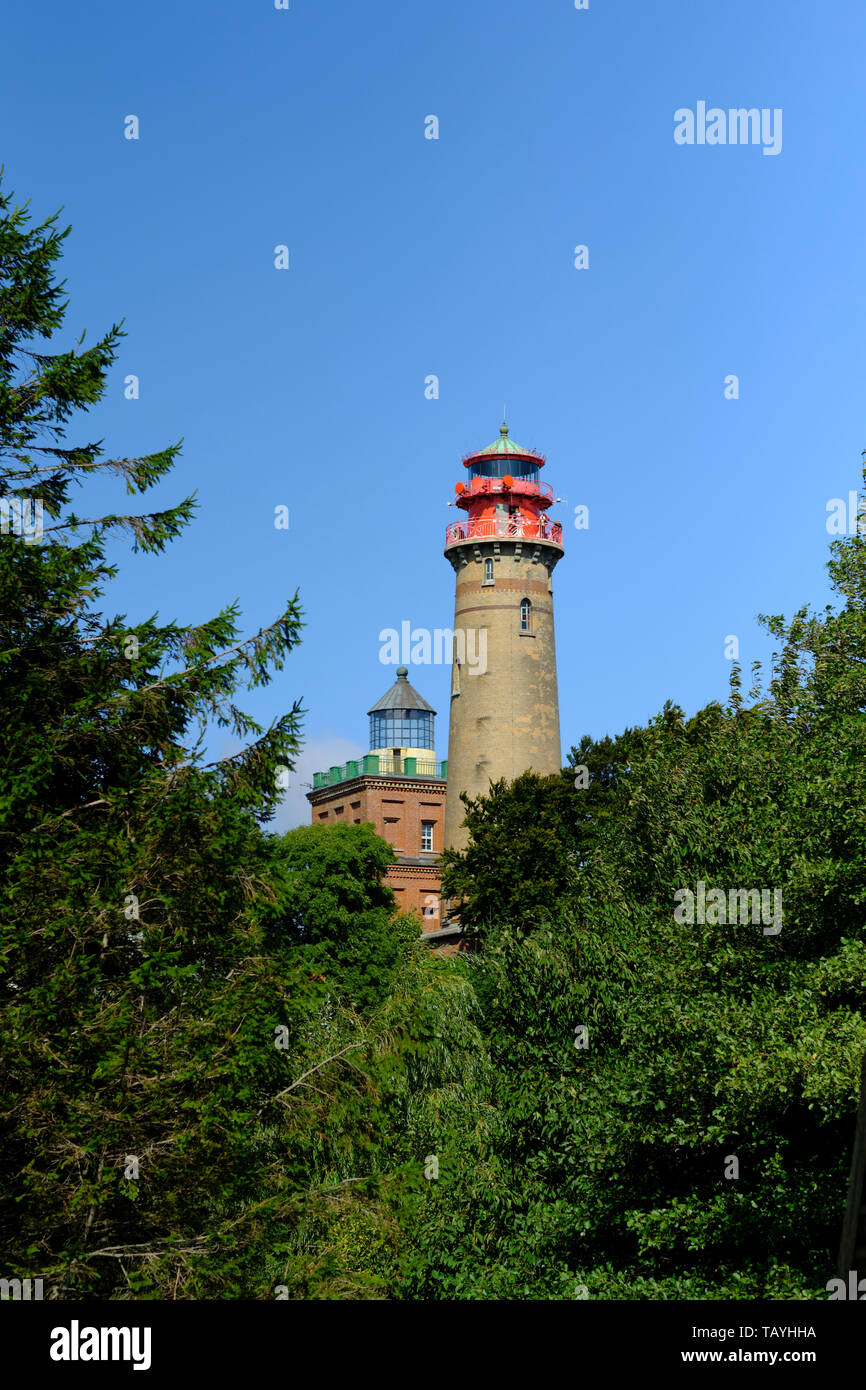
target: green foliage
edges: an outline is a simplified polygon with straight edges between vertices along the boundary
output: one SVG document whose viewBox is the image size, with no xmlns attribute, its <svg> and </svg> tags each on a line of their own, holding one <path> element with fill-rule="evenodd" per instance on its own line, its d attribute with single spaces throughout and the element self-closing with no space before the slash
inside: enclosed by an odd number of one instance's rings
<svg viewBox="0 0 866 1390">
<path fill-rule="evenodd" d="M 441 856 L 443 896 L 458 903 L 461 923 L 480 938 L 490 923 L 503 919 L 529 930 L 561 901 L 567 889 L 569 857 L 576 841 L 573 827 L 578 797 L 564 777 L 542 777 L 527 771 L 509 785 L 503 779 L 491 785 L 489 796 L 471 799 L 464 794 L 465 822 L 472 840 L 463 852 L 446 849 Z"/>
<path fill-rule="evenodd" d="M 281 767 L 295 763 L 303 711 L 298 704 L 265 730 L 237 707 L 238 690 L 266 684 L 298 642 L 303 618 L 296 594 L 273 624 L 243 641 L 236 605 L 195 626 L 103 615 L 107 538 L 120 529 L 157 554 L 192 518 L 193 497 L 166 511 L 83 521 L 68 509 L 72 488 L 102 470 L 143 495 L 172 468 L 178 445 L 130 459 L 103 458 L 100 444 L 62 444 L 69 421 L 100 400 L 122 330 L 115 327 L 91 349 L 36 352 L 32 340 L 60 334 L 66 309 L 53 275 L 65 235 L 52 218 L 36 228 L 0 189 L 0 468 L 5 496 L 41 497 L 49 520 L 42 537 L 0 537 L 0 713 L 5 733 L 0 791 L 0 1264 L 7 1273 L 43 1277 L 56 1296 L 124 1298 L 501 1299 L 685 1299 L 821 1298 L 833 1266 L 846 1185 L 860 1059 L 866 1047 L 866 536 L 835 540 L 829 565 L 841 606 L 764 620 L 780 645 L 765 689 L 756 669 L 747 702 L 735 667 L 728 705 L 712 704 L 689 720 L 672 702 L 644 727 L 573 748 L 561 777 L 523 776 L 467 804 L 468 849 L 443 856 L 446 895 L 458 899 L 478 950 L 455 960 L 436 960 L 383 881 L 394 851 L 367 826 L 310 827 L 269 836 Z M 701 881 L 710 888 L 782 890 L 782 928 L 678 920 L 676 893 Z M 236 757 L 206 764 L 203 741 L 212 727 L 228 728 L 246 744 Z"/>
<path fill-rule="evenodd" d="M 310 973 L 324 975 L 349 1007 L 366 1012 L 376 1007 L 386 996 L 397 969 L 419 934 L 417 920 L 408 914 L 395 915 L 394 895 L 382 878 L 395 856 L 392 848 L 370 825 L 338 824 L 330 827 L 318 826 L 300 827 L 286 833 L 274 848 L 280 878 L 273 936 L 282 941 L 296 944 Z"/>
<path fill-rule="evenodd" d="M 585 739 L 569 760 L 591 770 L 572 854 L 568 803 L 554 779 L 517 782 L 470 807 L 474 843 L 449 869 L 478 921 L 481 903 L 494 903 L 472 971 L 495 1078 L 491 1096 L 501 1119 L 503 1180 L 521 1217 L 534 1216 L 519 1269 L 539 1266 L 523 1296 L 548 1297 L 557 1273 L 585 1285 L 591 1298 L 820 1298 L 834 1267 L 846 1189 L 860 1061 L 866 1046 L 866 934 L 864 928 L 866 761 L 866 538 L 835 541 L 829 570 L 844 601 L 840 611 L 768 622 L 781 644 L 766 692 L 756 669 L 747 707 L 735 668 L 729 706 L 711 705 L 689 720 L 671 703 L 646 727 L 602 748 Z M 702 880 L 708 889 L 780 888 L 783 904 L 782 932 L 765 936 L 761 924 L 678 922 L 675 893 Z M 543 861 L 555 911 L 521 911 L 518 886 L 491 887 L 511 845 L 522 865 L 540 824 L 555 862 Z M 500 1280 L 514 1260 L 514 1212 L 496 1219 L 489 1249 Z M 588 1028 L 588 1048 L 575 1047 L 579 1025 Z"/>
<path fill-rule="evenodd" d="M 272 863 L 258 824 L 274 813 L 277 766 L 292 763 L 299 744 L 300 706 L 264 730 L 235 706 L 235 690 L 266 683 L 298 640 L 302 617 L 295 597 L 271 627 L 241 642 L 234 607 L 196 627 L 103 618 L 95 606 L 115 570 L 105 562 L 106 535 L 118 526 L 133 533 L 140 548 L 159 552 L 191 517 L 192 498 L 165 512 L 82 522 L 67 508 L 71 488 L 97 469 L 120 475 L 129 492 L 145 493 L 171 468 L 177 446 L 133 459 L 105 460 L 98 445 L 60 445 L 68 420 L 101 399 L 119 336 L 117 327 L 88 351 L 35 352 L 30 340 L 60 332 L 64 308 L 52 276 L 64 236 L 51 219 L 37 228 L 5 194 L 0 199 L 0 462 L 3 494 L 41 498 L 51 521 L 41 538 L 7 534 L 0 540 L 0 715 L 4 728 L 0 845 L 4 890 L 0 915 L 0 1090 L 0 1257 L 5 1267 L 28 1266 L 58 1292 L 81 1294 L 164 1290 L 167 1281 L 197 1289 L 196 1260 L 230 1245 L 232 1255 L 211 1262 L 207 1287 L 216 1292 L 236 1279 L 256 1238 L 248 1209 L 254 1197 L 267 1211 L 297 1195 L 297 1178 L 276 1165 L 277 1136 L 263 1127 L 285 1078 L 285 1062 L 273 1045 L 275 1024 L 293 1025 L 309 990 L 273 953 L 265 957 L 252 901 L 274 895 Z M 204 729 L 213 722 L 254 741 L 234 758 L 205 765 L 201 749 Z"/>
</svg>

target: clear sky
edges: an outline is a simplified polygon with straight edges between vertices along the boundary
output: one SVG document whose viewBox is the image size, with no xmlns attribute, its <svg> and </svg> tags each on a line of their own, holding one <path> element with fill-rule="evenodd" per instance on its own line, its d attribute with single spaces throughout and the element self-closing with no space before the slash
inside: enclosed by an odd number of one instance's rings
<svg viewBox="0 0 866 1390">
<path fill-rule="evenodd" d="M 303 696 L 308 743 L 281 824 L 309 819 L 300 784 L 315 770 L 367 750 L 367 710 L 395 677 L 379 659 L 382 628 L 451 626 L 454 575 L 441 550 L 462 455 L 495 439 L 506 402 L 512 437 L 545 453 L 567 545 L 554 580 L 563 753 L 586 732 L 599 736 L 648 719 L 670 697 L 690 711 L 727 694 L 726 636 L 738 635 L 744 668 L 771 650 L 754 617 L 826 602 L 827 502 L 858 486 L 864 427 L 864 233 L 866 8 L 861 0 L 593 1 L 579 12 L 570 0 L 295 0 L 283 11 L 270 0 L 150 0 L 143 5 L 42 0 L 4 14 L 0 131 L 6 183 L 42 217 L 62 204 L 73 229 L 63 264 L 70 301 L 65 344 L 124 318 L 127 332 L 104 405 L 75 433 L 127 456 L 185 437 L 183 459 L 150 504 L 162 507 L 197 489 L 197 520 L 159 559 L 113 548 L 122 565 L 108 608 L 197 623 L 238 597 L 248 633 L 273 619 L 297 586 L 308 614 L 303 644 L 271 686 L 245 702 L 265 722 Z M 705 107 L 782 110 L 781 151 L 766 155 L 762 145 L 675 143 L 675 111 Z M 448 670 L 414 666 L 409 677 L 438 710 L 437 753 L 447 754 Z M 98 500 L 124 511 L 126 494 L 112 484 Z M 589 506 L 589 530 L 574 530 L 576 505 Z M 123 397 L 128 374 L 140 378 L 139 400 Z M 273 526 L 279 504 L 290 508 L 289 530 Z M 289 270 L 274 268 L 277 246 L 289 247 Z M 588 246 L 589 268 L 574 268 L 576 245 Z M 139 117 L 139 139 L 124 138 L 127 116 Z M 728 376 L 739 377 L 739 399 L 725 399 Z M 424 396 L 429 376 L 439 377 L 438 400 Z"/>
</svg>

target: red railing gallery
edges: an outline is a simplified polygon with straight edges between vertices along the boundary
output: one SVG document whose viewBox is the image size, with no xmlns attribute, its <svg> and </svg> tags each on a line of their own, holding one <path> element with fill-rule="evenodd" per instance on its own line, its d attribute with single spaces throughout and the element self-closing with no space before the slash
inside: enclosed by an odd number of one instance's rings
<svg viewBox="0 0 866 1390">
<path fill-rule="evenodd" d="M 485 518 L 477 520 L 452 523 L 446 529 L 446 546 L 464 540 L 506 538 L 541 539 L 562 547 L 562 525 L 558 522 L 551 522 L 544 518 L 530 520 L 512 518 Z"/>
<path fill-rule="evenodd" d="M 507 492 L 529 496 L 543 497 L 551 501 L 555 498 L 551 485 L 534 477 L 514 475 L 507 487 L 503 478 L 474 477 L 464 488 L 461 495 L 466 498 L 485 494 Z"/>
</svg>

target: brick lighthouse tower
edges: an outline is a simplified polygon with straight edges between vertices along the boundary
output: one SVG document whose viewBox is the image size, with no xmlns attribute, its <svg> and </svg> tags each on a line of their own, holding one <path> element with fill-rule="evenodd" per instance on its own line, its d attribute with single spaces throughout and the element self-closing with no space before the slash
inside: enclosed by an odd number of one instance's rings
<svg viewBox="0 0 866 1390">
<path fill-rule="evenodd" d="M 563 552 L 561 524 L 548 520 L 547 510 L 555 500 L 551 486 L 539 479 L 546 458 L 513 442 L 503 422 L 499 440 L 463 460 L 467 480 L 456 483 L 456 505 L 466 512 L 466 518 L 447 527 L 445 553 L 456 574 L 456 586 L 445 833 L 445 844 L 461 850 L 468 841 L 460 792 L 475 796 L 488 793 L 490 780 L 512 780 L 530 768 L 542 775 L 560 771 L 561 755 L 554 631 L 552 573 Z"/>
</svg>

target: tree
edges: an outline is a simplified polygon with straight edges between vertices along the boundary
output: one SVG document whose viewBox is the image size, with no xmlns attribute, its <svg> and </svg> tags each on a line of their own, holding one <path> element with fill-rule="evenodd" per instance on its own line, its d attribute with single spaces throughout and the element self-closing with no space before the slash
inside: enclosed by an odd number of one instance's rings
<svg viewBox="0 0 866 1390">
<path fill-rule="evenodd" d="M 283 940 L 296 943 L 312 973 L 324 972 L 347 1003 L 365 1012 L 383 1002 L 398 967 L 418 935 L 418 923 L 413 917 L 396 913 L 393 892 L 384 881 L 385 870 L 395 859 L 393 848 L 376 833 L 372 824 L 299 827 L 286 833 L 274 848 L 281 873 L 277 933 Z"/>
<path fill-rule="evenodd" d="M 490 1094 L 501 1124 L 498 1147 L 502 1185 L 483 1218 L 488 1283 L 512 1288 L 525 1273 L 524 1296 L 560 1296 L 582 1284 L 593 1298 L 820 1298 L 832 1273 L 844 1202 L 861 1056 L 866 1048 L 866 933 L 864 927 L 866 756 L 866 537 L 834 541 L 830 570 L 842 607 L 766 621 L 781 644 L 766 689 L 756 669 L 746 705 L 735 668 L 727 706 L 710 705 L 690 719 L 671 703 L 643 731 L 630 731 L 625 753 L 601 759 L 614 773 L 599 789 L 590 777 L 573 858 L 566 821 L 547 830 L 557 904 L 528 931 L 525 912 L 509 921 L 495 887 L 482 950 L 470 965 L 494 1077 Z M 479 837 L 462 858 L 465 896 L 480 909 L 502 861 L 494 825 L 522 845 L 527 793 L 515 783 L 475 808 Z M 769 922 L 740 919 L 739 894 L 750 888 L 781 894 L 780 932 Z M 679 894 L 700 884 L 724 897 L 726 916 L 677 917 Z M 594 751 L 585 739 L 571 761 L 589 765 Z M 455 1252 L 446 1248 L 439 1267 L 444 1273 Z"/>
<path fill-rule="evenodd" d="M 491 784 L 489 794 L 472 799 L 462 794 L 470 838 L 465 850 L 445 849 L 441 859 L 444 897 L 451 899 L 465 929 L 480 940 L 488 923 L 498 920 L 529 931 L 569 899 L 569 869 L 587 859 L 607 820 L 627 798 L 630 762 L 645 738 L 645 730 L 630 727 L 617 737 L 594 740 L 588 735 L 569 751 L 569 767 L 559 775 L 543 777 L 528 771 L 509 784 L 504 778 Z M 672 706 L 666 709 L 665 718 L 671 717 Z"/>
<path fill-rule="evenodd" d="M 576 838 L 574 826 L 577 797 L 570 780 L 558 775 L 543 777 L 528 771 L 509 784 L 503 778 L 491 784 L 489 795 L 472 799 L 463 794 L 470 841 L 464 852 L 448 848 L 441 855 L 443 897 L 456 901 L 462 925 L 479 937 L 497 919 L 528 929 L 555 909 L 567 887 L 569 856 L 575 852 Z"/>
<path fill-rule="evenodd" d="M 42 503 L 44 528 L 16 525 L 0 537 L 0 714 L 4 730 L 0 854 L 4 883 L 0 969 L 2 1187 L 0 1237 L 4 1267 L 25 1266 L 61 1291 L 80 1293 L 159 1288 L 168 1277 L 195 1286 L 194 1263 L 229 1223 L 238 1263 L 254 1225 L 239 1214 L 252 1193 L 285 1194 L 285 1176 L 268 1172 L 273 1143 L 250 1120 L 280 1110 L 273 1099 L 285 1081 L 285 1060 L 274 1048 L 274 1025 L 290 1024 L 304 996 L 304 985 L 263 952 L 256 904 L 275 896 L 274 871 L 259 825 L 270 818 L 279 795 L 277 768 L 294 763 L 302 713 L 299 703 L 265 730 L 234 704 L 237 688 L 265 685 L 300 638 L 301 612 L 296 594 L 272 626 L 241 640 L 236 604 L 198 626 L 107 618 L 96 607 L 116 569 L 105 561 L 105 542 L 117 530 L 132 533 L 137 550 L 160 553 L 193 517 L 193 497 L 161 512 L 82 520 L 68 506 L 72 489 L 99 472 L 120 476 L 130 494 L 143 494 L 170 470 L 179 446 L 132 458 L 103 458 L 100 443 L 63 444 L 72 415 L 100 401 L 122 330 L 116 325 L 92 347 L 38 352 L 32 344 L 61 332 L 66 306 L 54 277 L 65 236 L 54 217 L 32 227 L 26 209 L 0 191 L 0 461 L 3 494 L 33 522 Z M 205 731 L 217 725 L 250 742 L 232 758 L 205 763 Z M 211 1264 L 212 1289 L 228 1275 Z"/>
</svg>

